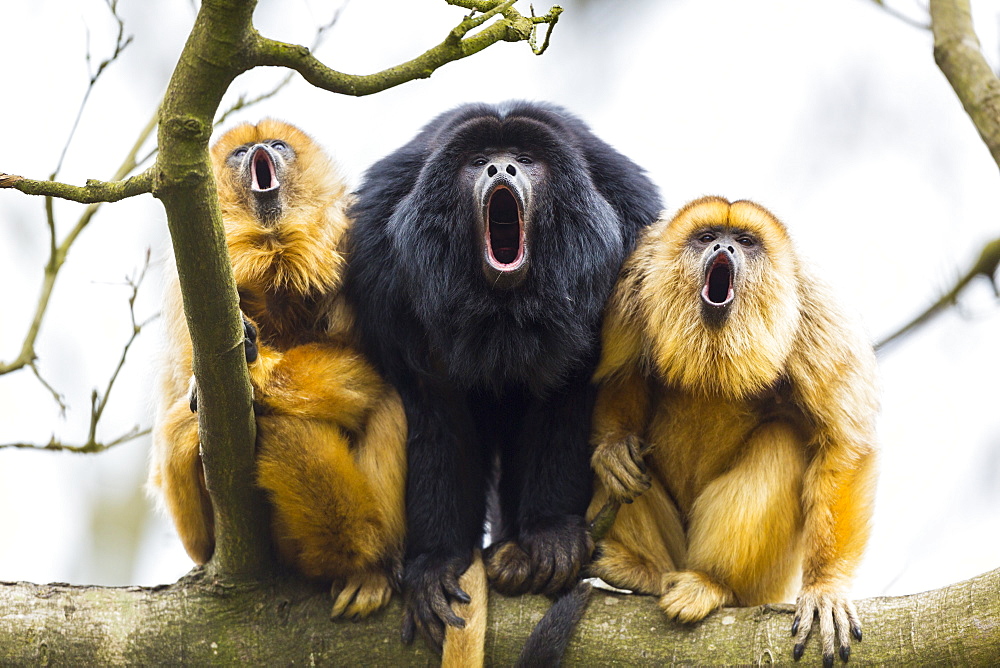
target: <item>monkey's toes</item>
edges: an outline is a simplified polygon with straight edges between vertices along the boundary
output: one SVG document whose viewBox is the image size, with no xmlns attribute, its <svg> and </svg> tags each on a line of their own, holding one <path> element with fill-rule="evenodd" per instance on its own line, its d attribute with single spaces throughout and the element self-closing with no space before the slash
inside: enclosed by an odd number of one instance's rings
<svg viewBox="0 0 1000 668">
<path fill-rule="evenodd" d="M 381 608 L 387 604 L 391 598 L 392 590 L 388 577 L 380 572 L 368 572 L 355 575 L 345 580 L 335 581 L 331 587 L 331 595 L 334 600 L 330 618 L 350 618 L 357 619 L 362 618 Z"/>
<path fill-rule="evenodd" d="M 700 621 L 717 608 L 725 604 L 728 598 L 727 590 L 704 574 L 696 571 L 678 571 L 665 574 L 661 581 L 662 595 L 659 602 L 660 606 L 669 617 L 683 623 L 691 623 Z"/>
<path fill-rule="evenodd" d="M 516 541 L 500 541 L 487 548 L 483 555 L 487 576 L 492 586 L 504 595 L 516 595 L 527 592 L 527 586 L 531 573 L 531 561 L 529 556 Z"/>
<path fill-rule="evenodd" d="M 493 585 L 502 593 L 513 595 L 524 593 L 552 594 L 565 590 L 576 583 L 584 566 L 589 562 L 594 546 L 583 518 L 575 515 L 558 518 L 552 518 L 531 528 L 522 528 L 518 541 L 506 541 L 493 546 L 486 552 L 487 572 Z"/>
</svg>

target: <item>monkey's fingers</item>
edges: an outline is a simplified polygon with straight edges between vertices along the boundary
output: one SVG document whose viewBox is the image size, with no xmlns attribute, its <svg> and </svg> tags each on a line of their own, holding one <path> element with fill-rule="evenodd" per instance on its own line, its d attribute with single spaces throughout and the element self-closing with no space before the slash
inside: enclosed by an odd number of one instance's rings
<svg viewBox="0 0 1000 668">
<path fill-rule="evenodd" d="M 194 376 L 192 375 L 189 381 L 189 405 L 191 412 L 197 412 L 198 408 L 198 393 L 196 380 Z"/>
<path fill-rule="evenodd" d="M 598 446 L 592 458 L 592 467 L 612 498 L 629 504 L 633 499 L 649 489 L 651 481 L 641 454 L 641 443 L 634 436 L 617 441 L 604 443 Z"/>
<path fill-rule="evenodd" d="M 244 333 L 244 348 L 247 363 L 253 363 L 258 358 L 258 351 L 257 344 L 258 332 L 257 328 L 254 324 L 246 315 L 241 313 Z"/>
<path fill-rule="evenodd" d="M 820 641 L 822 648 L 824 666 L 833 666 L 836 649 L 842 661 L 847 662 L 851 654 L 850 637 L 860 640 L 861 634 L 860 623 L 853 603 L 838 593 L 820 592 L 803 590 L 797 603 L 797 614 L 791 631 L 796 638 L 792 656 L 797 660 L 803 655 L 806 642 L 812 628 L 814 618 L 818 618 Z"/>
</svg>

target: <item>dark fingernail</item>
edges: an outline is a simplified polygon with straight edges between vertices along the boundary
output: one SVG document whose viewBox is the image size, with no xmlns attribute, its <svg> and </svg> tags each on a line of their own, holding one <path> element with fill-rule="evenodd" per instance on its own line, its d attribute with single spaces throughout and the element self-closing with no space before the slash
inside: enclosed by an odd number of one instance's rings
<svg viewBox="0 0 1000 668">
<path fill-rule="evenodd" d="M 470 603 L 472 599 L 464 590 L 458 589 L 455 593 L 456 600 L 457 598 L 461 603 L 466 604 Z"/>
<path fill-rule="evenodd" d="M 849 661 L 851 650 L 850 646 L 841 646 L 839 652 L 841 660 L 845 663 Z"/>
<path fill-rule="evenodd" d="M 862 632 L 860 626 L 852 625 L 851 628 L 851 633 L 856 640 L 861 641 L 862 639 Z"/>
<path fill-rule="evenodd" d="M 834 664 L 834 657 L 832 653 L 827 654 L 825 653 L 823 657 L 823 662 L 824 668 L 832 668 Z"/>
<path fill-rule="evenodd" d="M 634 500 L 635 499 L 629 498 L 628 498 L 624 500 L 624 503 L 628 504 L 632 504 Z"/>
<path fill-rule="evenodd" d="M 800 616 L 795 616 L 791 630 L 791 635 L 795 636 L 798 632 L 800 621 Z"/>
<path fill-rule="evenodd" d="M 794 646 L 793 652 L 793 656 L 794 660 L 798 661 L 803 656 L 804 650 L 804 644 L 799 643 Z"/>
</svg>

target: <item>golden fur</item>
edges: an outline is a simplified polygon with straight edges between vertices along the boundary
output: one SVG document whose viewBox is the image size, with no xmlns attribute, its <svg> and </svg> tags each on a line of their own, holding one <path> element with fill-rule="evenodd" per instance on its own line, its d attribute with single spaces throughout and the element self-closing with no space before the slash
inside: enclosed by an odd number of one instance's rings
<svg viewBox="0 0 1000 668">
<path fill-rule="evenodd" d="M 399 397 L 358 352 L 351 332 L 351 315 L 340 293 L 344 266 L 343 243 L 349 223 L 345 211 L 351 200 L 345 184 L 321 149 L 297 127 L 267 119 L 255 125 L 245 124 L 224 133 L 211 150 L 229 252 L 243 313 L 258 329 L 258 357 L 249 364 L 255 404 L 261 409 L 257 421 L 257 480 L 273 504 L 273 534 L 280 556 L 307 576 L 333 582 L 334 616 L 361 616 L 381 607 L 391 596 L 390 573 L 400 560 L 404 534 L 405 418 Z M 169 287 L 164 311 L 168 343 L 161 380 L 150 477 L 151 485 L 160 490 L 189 556 L 199 565 L 211 558 L 215 543 L 211 501 L 206 491 L 199 452 L 198 415 L 190 408 L 191 346 L 175 276 Z M 270 218 L 257 209 L 248 174 L 233 151 L 261 145 L 278 139 L 293 150 L 271 160 L 281 188 L 276 189 L 280 210 Z"/>
<path fill-rule="evenodd" d="M 818 611 L 824 654 L 832 660 L 835 636 L 839 636 L 841 657 L 849 655 L 849 631 L 861 637 L 856 612 L 844 594 L 868 537 L 875 472 L 876 370 L 872 347 L 848 322 L 823 286 L 800 262 L 784 227 L 771 213 L 751 202 L 709 197 L 688 204 L 672 220 L 662 219 L 651 227 L 625 266 L 609 304 L 603 334 L 603 356 L 595 378 L 601 384 L 594 422 L 594 466 L 597 482 L 592 514 L 609 499 L 625 501 L 591 570 L 613 585 L 659 596 L 666 614 L 683 622 L 695 622 L 723 604 L 745 606 L 782 601 L 793 594 L 801 574 L 795 626 L 797 659 Z M 712 326 L 701 297 L 713 251 L 701 242 L 727 238 L 736 261 L 728 317 Z"/>
</svg>

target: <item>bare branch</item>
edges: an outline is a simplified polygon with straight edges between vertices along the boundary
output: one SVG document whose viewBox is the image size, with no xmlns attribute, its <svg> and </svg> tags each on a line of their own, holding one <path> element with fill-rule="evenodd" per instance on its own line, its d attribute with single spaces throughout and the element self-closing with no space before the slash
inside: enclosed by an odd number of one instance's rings
<svg viewBox="0 0 1000 668">
<path fill-rule="evenodd" d="M 982 54 L 979 41 L 974 31 L 969 0 L 930 0 L 931 23 L 934 36 L 934 58 L 956 93 L 998 166 L 1000 166 L 1000 81 Z"/>
<path fill-rule="evenodd" d="M 89 440 L 84 445 L 70 445 L 62 443 L 53 436 L 49 443 L 43 446 L 31 443 L 20 442 L 0 444 L 0 449 L 8 448 L 68 452 L 83 454 L 94 454 L 99 453 L 119 445 L 136 439 L 151 433 L 149 428 L 141 430 L 137 426 L 115 439 L 106 443 L 101 443 Z"/>
<path fill-rule="evenodd" d="M 103 414 L 115 382 L 125 362 L 129 350 L 145 325 L 154 320 L 157 315 L 140 323 L 136 320 L 134 307 L 139 288 L 149 267 L 150 251 L 147 249 L 144 265 L 136 277 L 126 277 L 126 283 L 131 289 L 131 294 L 128 300 L 132 333 L 124 347 L 118 362 L 102 394 L 95 389 L 91 395 L 91 413 L 87 441 L 81 446 L 64 445 L 53 435 L 48 444 L 43 446 L 25 443 L 0 444 L 0 448 L 18 448 L 66 451 L 81 453 L 97 453 L 149 433 L 150 429 L 140 430 L 138 426 L 134 427 L 127 433 L 108 443 L 100 443 L 96 437 L 98 424 Z M 53 395 L 63 412 L 67 409 L 61 395 L 42 378 L 34 362 L 28 364 L 34 372 L 37 378 Z"/>
<path fill-rule="evenodd" d="M 55 169 L 50 176 L 50 180 L 54 180 L 59 173 L 88 101 L 89 97 L 101 75 L 107 67 L 118 59 L 124 50 L 132 42 L 133 36 L 125 37 L 123 20 L 117 13 L 118 0 L 105 0 L 118 27 L 115 46 L 112 55 L 100 63 L 96 70 L 91 71 L 88 87 L 82 99 L 70 131 Z M 89 30 L 87 36 L 87 45 L 86 60 L 89 69 L 91 62 L 91 54 L 89 46 Z"/>
<path fill-rule="evenodd" d="M 878 352 L 882 352 L 888 346 L 918 328 L 949 307 L 957 304 L 958 295 L 974 279 L 981 276 L 985 277 L 993 283 L 994 289 L 1000 298 L 1000 287 L 997 283 L 995 277 L 1000 261 L 1000 239 L 996 239 L 985 246 L 978 259 L 966 273 L 960 277 L 953 287 L 923 312 L 896 331 L 877 343 L 875 347 Z"/>
<path fill-rule="evenodd" d="M 285 76 L 271 89 L 255 97 L 248 99 L 241 95 L 227 110 L 218 115 L 214 123 L 214 127 L 220 126 L 235 112 L 246 109 L 275 96 L 292 81 L 294 73 L 290 72 Z M 330 21 L 318 27 L 310 50 L 315 51 L 325 40 L 328 31 L 334 27 L 338 21 L 346 2 L 336 9 Z"/>
<path fill-rule="evenodd" d="M 299 72 L 310 84 L 332 92 L 357 96 L 373 94 L 417 78 L 426 78 L 444 64 L 470 56 L 500 41 L 519 41 L 532 39 L 537 25 L 544 23 L 552 27 L 563 10 L 556 5 L 544 16 L 525 17 L 513 8 L 513 0 L 446 0 L 449 4 L 470 9 L 474 12 L 452 30 L 443 42 L 410 61 L 370 75 L 349 75 L 330 69 L 314 57 L 307 47 L 279 42 L 255 35 L 250 54 L 251 66 L 284 66 Z M 475 34 L 468 34 L 496 16 L 501 17 Z M 538 54 L 548 45 L 548 34 L 542 48 L 534 50 Z"/>
</svg>

